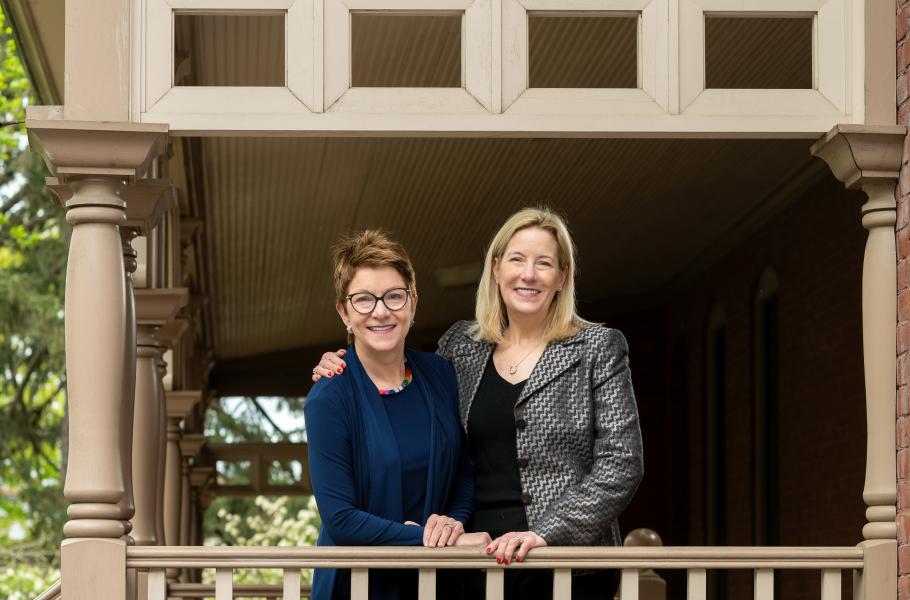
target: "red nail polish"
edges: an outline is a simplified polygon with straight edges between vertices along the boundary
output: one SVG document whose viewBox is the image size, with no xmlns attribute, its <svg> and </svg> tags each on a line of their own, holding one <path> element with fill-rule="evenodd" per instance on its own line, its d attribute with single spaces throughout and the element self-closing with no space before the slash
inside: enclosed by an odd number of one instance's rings
<svg viewBox="0 0 910 600">
<path fill-rule="evenodd" d="M 489 554 L 492 553 L 492 549 L 491 548 L 487 548 L 485 552 Z"/>
<path fill-rule="evenodd" d="M 508 566 L 510 564 L 508 559 L 505 559 L 504 564 Z"/>
<path fill-rule="evenodd" d="M 499 557 L 497 557 L 497 564 L 502 564 L 502 559 Z"/>
<path fill-rule="evenodd" d="M 326 374 L 326 377 L 330 378 L 334 375 L 332 374 L 334 373 L 330 372 Z"/>
<path fill-rule="evenodd" d="M 343 369 L 339 368 L 338 367 L 337 372 L 338 374 L 342 374 L 343 373 Z"/>
</svg>

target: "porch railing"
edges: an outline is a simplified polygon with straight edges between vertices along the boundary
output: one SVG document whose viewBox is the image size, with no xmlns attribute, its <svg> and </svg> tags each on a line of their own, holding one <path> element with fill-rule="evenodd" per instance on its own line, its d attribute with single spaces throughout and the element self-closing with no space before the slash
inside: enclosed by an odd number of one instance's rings
<svg viewBox="0 0 910 600">
<path fill-rule="evenodd" d="M 183 547 L 130 547 L 127 552 L 127 567 L 148 571 L 148 600 L 162 600 L 180 596 L 175 586 L 167 587 L 166 569 L 215 568 L 214 596 L 216 600 L 234 599 L 241 590 L 233 583 L 233 568 L 282 569 L 283 576 L 282 600 L 299 600 L 301 596 L 300 570 L 311 568 L 351 568 L 352 600 L 367 600 L 370 570 L 411 568 L 419 570 L 419 600 L 436 600 L 436 570 L 441 569 L 481 569 L 486 571 L 486 600 L 502 600 L 505 569 L 547 569 L 553 571 L 554 600 L 571 600 L 571 573 L 573 569 L 612 568 L 621 570 L 620 600 L 639 600 L 639 575 L 649 569 L 684 569 L 687 573 L 687 600 L 705 600 L 707 595 L 707 572 L 714 570 L 751 570 L 754 574 L 754 600 L 773 600 L 775 571 L 789 569 L 812 570 L 819 572 L 820 600 L 840 600 L 842 576 L 845 570 L 852 572 L 855 600 L 885 597 L 875 586 L 889 578 L 876 571 L 888 568 L 889 561 L 876 560 L 878 550 L 890 551 L 890 546 L 867 542 L 855 547 L 680 547 L 632 548 L 570 547 L 535 549 L 523 563 L 513 563 L 507 567 L 499 566 L 479 549 L 442 549 L 377 547 L 297 548 Z"/>
</svg>

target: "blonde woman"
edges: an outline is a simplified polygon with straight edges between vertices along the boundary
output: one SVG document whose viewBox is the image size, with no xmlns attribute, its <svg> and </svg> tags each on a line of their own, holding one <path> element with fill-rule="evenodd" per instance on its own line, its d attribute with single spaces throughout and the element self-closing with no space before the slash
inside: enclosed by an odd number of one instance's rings
<svg viewBox="0 0 910 600">
<path fill-rule="evenodd" d="M 487 252 L 476 301 L 476 321 L 455 323 L 440 339 L 438 353 L 452 361 L 458 381 L 461 424 L 467 433 L 468 449 L 475 471 L 475 510 L 467 529 L 488 532 L 494 538 L 486 551 L 503 565 L 522 560 L 534 547 L 621 545 L 617 518 L 631 500 L 643 474 L 642 444 L 628 362 L 628 347 L 621 332 L 588 322 L 577 316 L 575 298 L 575 248 L 563 219 L 546 209 L 529 208 L 513 214 L 494 236 Z M 612 598 L 618 582 L 614 571 L 574 572 L 572 597 L 577 600 Z M 523 569 L 506 577 L 506 593 L 509 598 L 550 598 L 549 573 Z M 328 353 L 313 374 L 328 376 L 345 366 L 339 354 Z"/>
</svg>

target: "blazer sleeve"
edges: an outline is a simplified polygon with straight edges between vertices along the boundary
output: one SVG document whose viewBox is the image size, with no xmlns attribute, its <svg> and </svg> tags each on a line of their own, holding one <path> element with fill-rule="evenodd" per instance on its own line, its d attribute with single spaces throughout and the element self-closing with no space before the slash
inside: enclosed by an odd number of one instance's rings
<svg viewBox="0 0 910 600">
<path fill-rule="evenodd" d="M 452 346 L 452 341 L 463 327 L 463 321 L 458 321 L 449 328 L 442 336 L 439 340 L 436 354 L 448 360 L 451 360 Z"/>
<path fill-rule="evenodd" d="M 330 538 L 335 544 L 344 546 L 387 545 L 404 546 L 408 545 L 421 546 L 424 528 L 406 525 L 371 514 L 357 507 L 353 451 L 352 429 L 344 408 L 344 400 L 324 386 L 320 392 L 311 393 L 304 407 L 308 448 L 308 457 L 313 488 L 322 522 Z"/>
<path fill-rule="evenodd" d="M 534 530 L 550 545 L 590 545 L 598 543 L 604 532 L 628 505 L 643 476 L 643 450 L 637 410 L 628 363 L 628 345 L 623 335 L 618 330 L 602 329 L 594 334 L 593 353 L 589 378 L 594 406 L 594 461 L 590 472 L 578 482 L 568 487 L 561 496 L 554 501 L 535 525 Z"/>
</svg>

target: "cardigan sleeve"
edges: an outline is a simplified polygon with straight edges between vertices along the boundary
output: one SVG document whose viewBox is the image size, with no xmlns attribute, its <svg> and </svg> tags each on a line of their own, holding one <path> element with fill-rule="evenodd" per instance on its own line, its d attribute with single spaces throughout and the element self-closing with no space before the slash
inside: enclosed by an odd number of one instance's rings
<svg viewBox="0 0 910 600">
<path fill-rule="evenodd" d="M 452 493 L 446 508 L 446 514 L 466 525 L 473 512 L 475 504 L 475 486 L 473 469 L 467 451 L 466 435 L 460 425 L 456 425 L 460 440 L 459 457 L 453 481 Z M 449 389 L 453 390 L 451 401 L 451 410 L 455 418 L 455 423 L 459 423 L 458 410 L 457 382 L 454 369 L 449 361 L 445 361 L 446 376 L 450 379 Z"/>
<path fill-rule="evenodd" d="M 337 545 L 350 546 L 373 545 L 420 546 L 423 542 L 424 527 L 406 525 L 371 514 L 357 507 L 351 425 L 344 410 L 345 402 L 326 385 L 319 389 L 315 386 L 304 406 L 307 436 L 308 454 L 312 484 L 322 522 L 331 540 Z"/>
<path fill-rule="evenodd" d="M 628 363 L 628 345 L 623 335 L 615 329 L 601 329 L 592 335 L 594 339 L 589 383 L 591 387 L 594 406 L 594 460 L 590 472 L 578 482 L 570 486 L 547 509 L 533 528 L 549 545 L 589 545 L 597 543 L 603 532 L 627 506 L 640 483 L 643 473 L 643 452 L 637 410 Z"/>
</svg>

